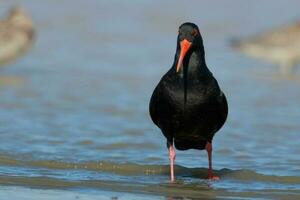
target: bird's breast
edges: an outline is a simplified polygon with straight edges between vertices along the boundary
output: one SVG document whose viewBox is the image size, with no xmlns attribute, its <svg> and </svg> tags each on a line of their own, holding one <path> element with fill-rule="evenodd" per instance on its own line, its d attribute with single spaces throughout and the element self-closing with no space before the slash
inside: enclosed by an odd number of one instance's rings
<svg viewBox="0 0 300 200">
<path fill-rule="evenodd" d="M 168 84 L 170 85 L 166 85 L 164 94 L 166 95 L 166 100 L 170 102 L 173 106 L 184 109 L 184 107 L 189 107 L 194 108 L 192 107 L 197 107 L 202 104 L 209 102 L 212 97 L 213 94 L 206 87 L 199 84 L 200 85 L 194 86 L 190 86 L 188 85 L 186 89 L 186 101 L 185 98 L 185 90 L 183 84 L 181 86 L 180 84 L 176 85 Z"/>
</svg>

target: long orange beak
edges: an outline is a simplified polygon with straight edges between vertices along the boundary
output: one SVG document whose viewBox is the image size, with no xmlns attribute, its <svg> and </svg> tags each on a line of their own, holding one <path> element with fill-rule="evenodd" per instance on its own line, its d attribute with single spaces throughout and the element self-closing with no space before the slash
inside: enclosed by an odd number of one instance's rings
<svg viewBox="0 0 300 200">
<path fill-rule="evenodd" d="M 178 72 L 180 69 L 182 65 L 183 60 L 185 56 L 191 45 L 191 41 L 190 43 L 189 41 L 185 39 L 181 41 L 180 44 L 180 53 L 178 61 L 176 68 L 176 72 Z"/>
</svg>

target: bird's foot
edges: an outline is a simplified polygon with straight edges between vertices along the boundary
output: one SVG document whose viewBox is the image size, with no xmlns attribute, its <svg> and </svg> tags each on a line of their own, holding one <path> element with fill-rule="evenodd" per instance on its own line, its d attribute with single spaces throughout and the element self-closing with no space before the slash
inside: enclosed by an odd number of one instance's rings
<svg viewBox="0 0 300 200">
<path fill-rule="evenodd" d="M 217 176 L 211 175 L 213 176 L 208 176 L 207 179 L 210 180 L 217 181 L 221 179 Z"/>
<path fill-rule="evenodd" d="M 174 183 L 175 181 L 175 177 L 171 177 L 170 179 L 170 183 Z"/>
<path fill-rule="evenodd" d="M 217 176 L 214 176 L 212 172 L 210 171 L 209 170 L 207 178 L 209 180 L 211 180 L 216 181 L 221 179 Z"/>
</svg>

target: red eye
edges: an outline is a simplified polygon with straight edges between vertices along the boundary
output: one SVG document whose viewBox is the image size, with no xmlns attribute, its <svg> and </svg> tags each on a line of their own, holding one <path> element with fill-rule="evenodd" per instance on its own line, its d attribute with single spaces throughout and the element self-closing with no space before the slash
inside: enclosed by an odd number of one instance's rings
<svg viewBox="0 0 300 200">
<path fill-rule="evenodd" d="M 196 37 L 199 33 L 197 29 L 193 29 L 191 33 L 191 35 L 195 37 L 195 35 Z"/>
</svg>

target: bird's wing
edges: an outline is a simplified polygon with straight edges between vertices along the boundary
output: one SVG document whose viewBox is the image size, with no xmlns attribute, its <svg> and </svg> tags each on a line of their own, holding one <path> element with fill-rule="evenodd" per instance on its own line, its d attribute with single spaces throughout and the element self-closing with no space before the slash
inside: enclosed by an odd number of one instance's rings
<svg viewBox="0 0 300 200">
<path fill-rule="evenodd" d="M 220 90 L 220 95 L 218 99 L 219 103 L 218 105 L 220 105 L 219 110 L 218 108 L 219 112 L 220 118 L 221 119 L 218 124 L 217 126 L 217 130 L 215 131 L 218 131 L 224 124 L 227 118 L 228 114 L 228 105 L 227 100 L 225 94 L 221 91 Z"/>
<path fill-rule="evenodd" d="M 155 89 L 151 97 L 149 106 L 149 110 L 152 121 L 158 126 L 158 110 L 160 94 L 160 88 L 158 84 Z"/>
</svg>

